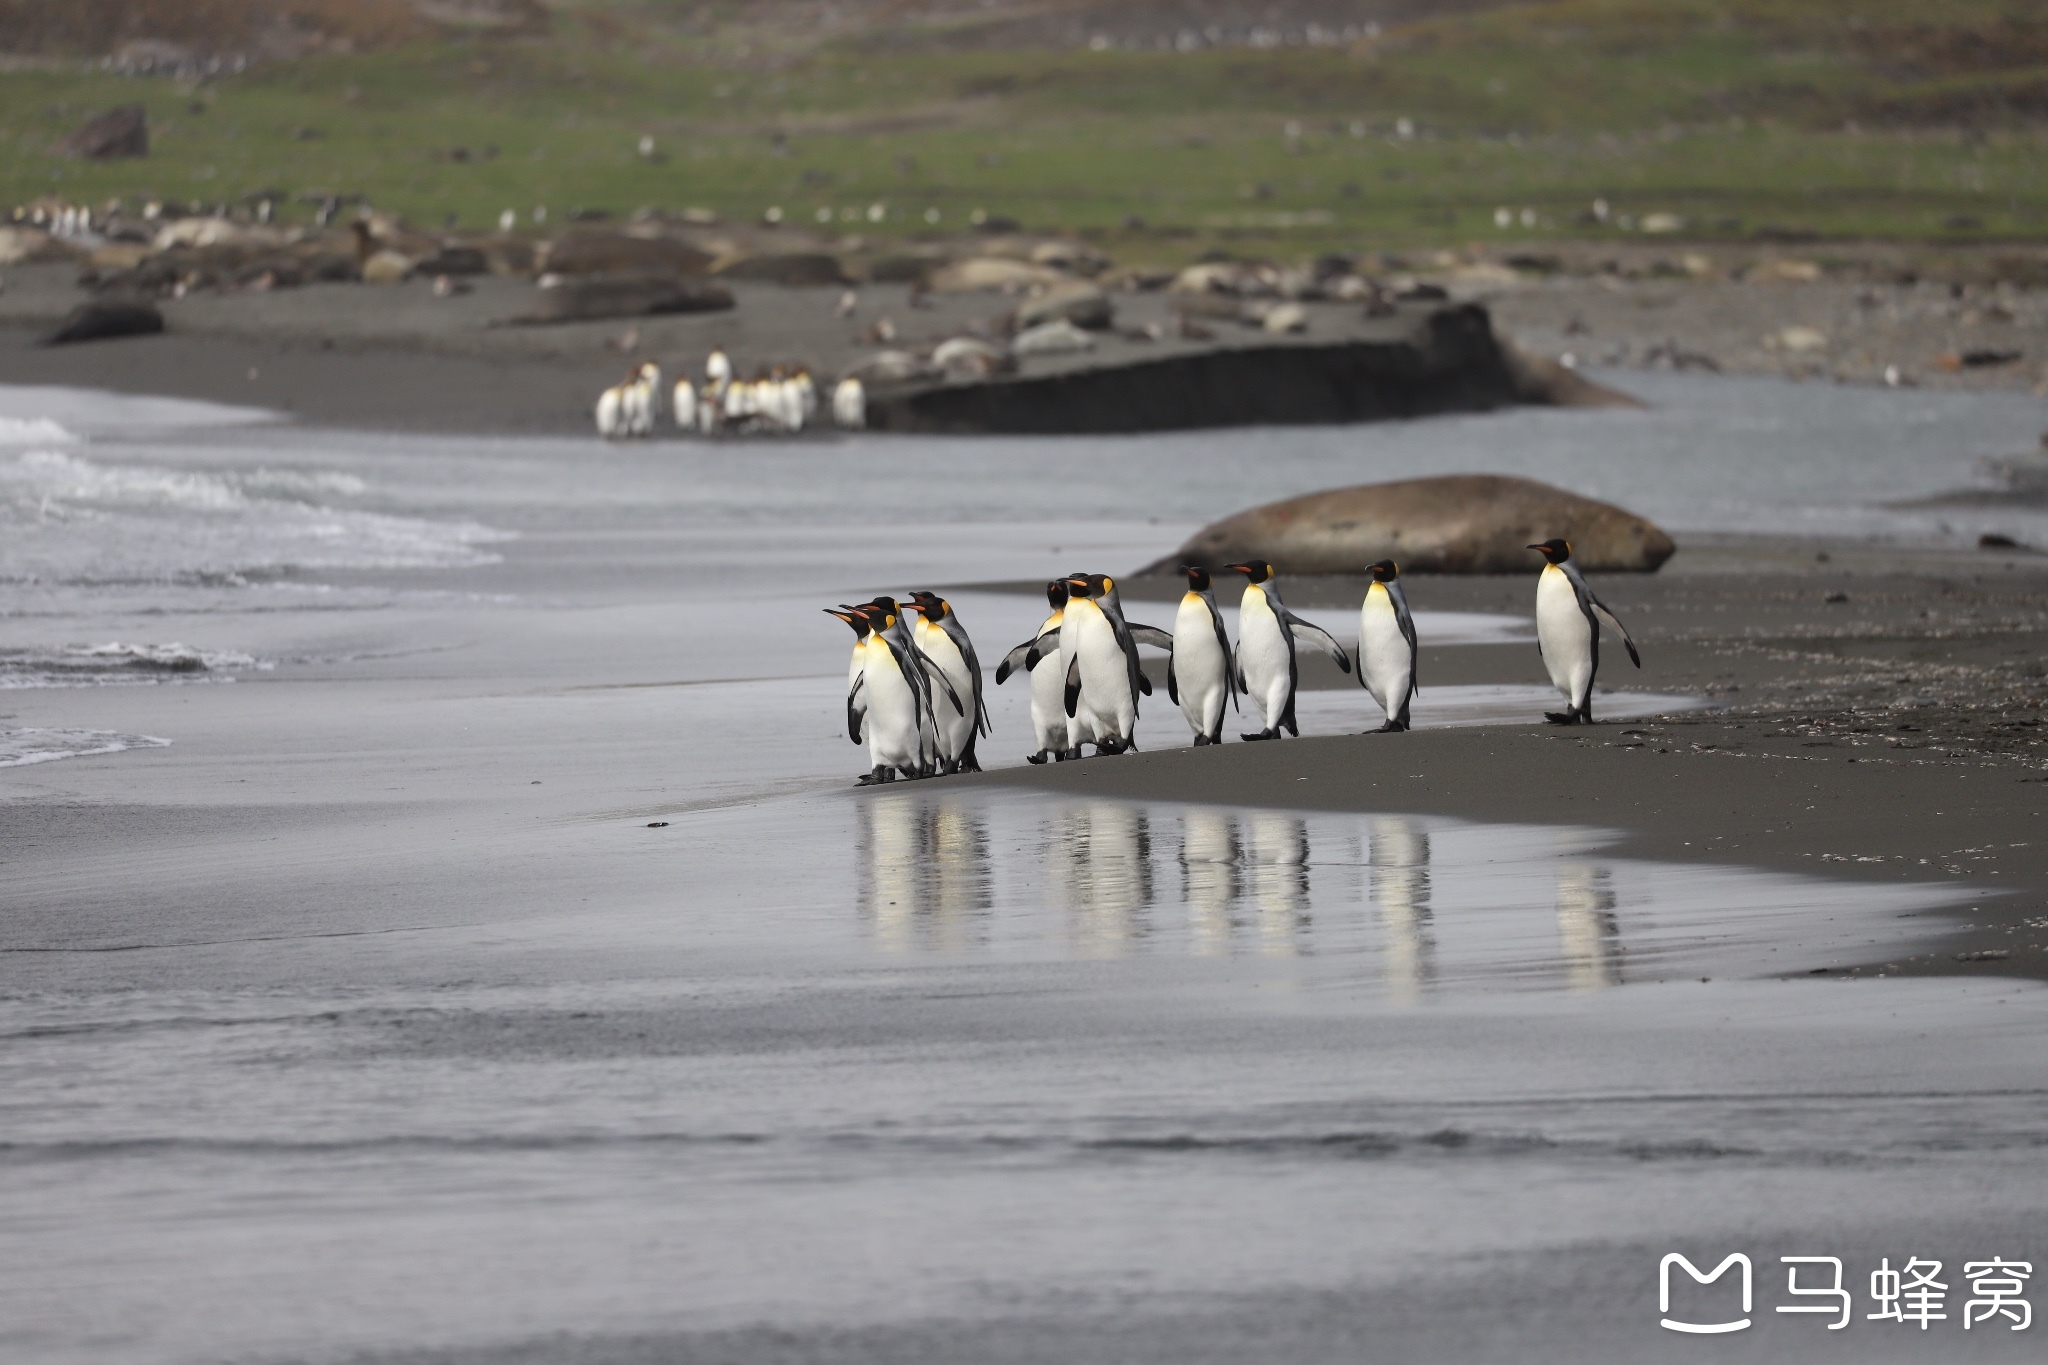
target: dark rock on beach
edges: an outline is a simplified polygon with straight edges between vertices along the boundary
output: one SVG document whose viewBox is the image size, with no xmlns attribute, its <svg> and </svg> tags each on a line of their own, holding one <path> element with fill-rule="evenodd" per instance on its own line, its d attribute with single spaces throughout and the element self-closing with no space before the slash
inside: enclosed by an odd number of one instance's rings
<svg viewBox="0 0 2048 1365">
<path fill-rule="evenodd" d="M 1203 529 L 1177 551 L 1142 572 L 1172 573 L 1184 562 L 1215 569 L 1232 562 L 1261 557 L 1286 574 L 1357 574 L 1380 559 L 1394 559 L 1404 572 L 1470 574 L 1532 572 L 1541 562 L 1526 546 L 1556 536 L 1571 541 L 1578 564 L 1589 572 L 1655 572 L 1676 549 L 1672 539 L 1656 525 L 1623 509 L 1532 480 L 1494 475 L 1453 475 L 1357 486 L 1323 491 L 1247 510 Z"/>
<path fill-rule="evenodd" d="M 156 334 L 165 331 L 164 319 L 158 309 L 148 302 L 130 299 L 98 299 L 74 308 L 56 330 L 40 340 L 39 345 L 55 346 L 124 337 Z"/>
<path fill-rule="evenodd" d="M 1261 424 L 1323 424 L 1489 409 L 1520 402 L 1517 382 L 1483 307 L 1453 306 L 1420 310 L 1389 321 L 1384 338 L 1223 346 L 1119 364 L 1090 364 L 969 384 L 910 386 L 869 396 L 868 425 L 882 430 L 963 433 L 1114 433 Z"/>
</svg>

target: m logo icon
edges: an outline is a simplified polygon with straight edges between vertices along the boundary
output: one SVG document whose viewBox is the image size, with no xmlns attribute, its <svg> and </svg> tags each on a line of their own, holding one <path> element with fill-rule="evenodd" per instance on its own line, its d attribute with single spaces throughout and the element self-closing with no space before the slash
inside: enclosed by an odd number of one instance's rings
<svg viewBox="0 0 2048 1365">
<path fill-rule="evenodd" d="M 1721 1334 L 1748 1328 L 1751 1324 L 1748 1314 L 1752 1306 L 1752 1266 L 1748 1257 L 1740 1253 L 1729 1254 L 1711 1273 L 1703 1273 L 1683 1255 L 1671 1252 L 1662 1259 L 1659 1272 L 1660 1312 L 1665 1313 L 1660 1323 L 1665 1329 L 1692 1334 Z M 1741 1307 L 1745 1316 L 1738 1320 L 1706 1324 L 1677 1321 L 1668 1316 L 1671 1309 L 1671 1272 L 1674 1264 L 1683 1268 L 1695 1283 L 1703 1285 L 1717 1281 L 1732 1266 L 1739 1264 L 1741 1268 Z"/>
</svg>

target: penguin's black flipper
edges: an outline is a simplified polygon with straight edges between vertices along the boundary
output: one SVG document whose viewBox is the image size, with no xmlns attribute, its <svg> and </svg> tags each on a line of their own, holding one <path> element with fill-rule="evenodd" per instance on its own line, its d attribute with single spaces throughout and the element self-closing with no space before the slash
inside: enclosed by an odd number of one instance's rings
<svg viewBox="0 0 2048 1365">
<path fill-rule="evenodd" d="M 1347 676 L 1352 671 L 1349 653 L 1327 631 L 1287 611 L 1285 615 L 1286 623 L 1295 638 L 1320 645 Z"/>
<path fill-rule="evenodd" d="M 1167 675 L 1167 688 L 1170 700 L 1178 704 L 1179 700 L 1176 675 L 1172 659 L 1169 657 Z"/>
<path fill-rule="evenodd" d="M 1397 582 L 1387 584 L 1388 592 L 1395 609 L 1397 624 L 1410 649 L 1410 696 L 1420 692 L 1416 681 L 1419 671 L 1419 642 L 1412 616 L 1405 598 L 1405 593 Z M 1360 673 L 1363 682 L 1362 655 Z"/>
<path fill-rule="evenodd" d="M 1001 686 L 1011 674 L 1022 668 L 1027 670 L 1030 666 L 1027 660 L 1036 640 L 1024 642 L 1013 649 L 1000 661 L 995 673 L 995 683 Z"/>
<path fill-rule="evenodd" d="M 1031 642 L 1024 665 L 1027 670 L 1034 669 L 1040 660 L 1058 652 L 1060 631 L 1054 630 L 1041 635 Z"/>
<path fill-rule="evenodd" d="M 1136 674 L 1139 695 L 1149 696 L 1153 694 L 1153 688 L 1148 677 L 1142 671 Z"/>
<path fill-rule="evenodd" d="M 928 678 L 938 683 L 954 706 L 957 714 L 965 716 L 968 711 L 942 669 L 931 659 L 920 652 L 919 659 Z"/>
<path fill-rule="evenodd" d="M 1132 639 L 1135 643 L 1149 645 L 1171 651 L 1173 640 L 1171 633 L 1159 628 L 1146 625 L 1130 624 L 1128 628 Z"/>
<path fill-rule="evenodd" d="M 1598 620 L 1604 623 L 1621 638 L 1632 663 L 1638 668 L 1642 667 L 1637 648 L 1625 627 L 1609 609 L 1589 592 L 1587 598 Z"/>
<path fill-rule="evenodd" d="M 865 715 L 865 708 L 857 705 L 857 699 L 864 687 L 864 675 L 854 683 L 848 695 L 847 702 L 847 715 L 849 739 L 856 744 L 861 743 L 861 730 Z"/>
<path fill-rule="evenodd" d="M 1079 671 L 1079 655 L 1070 663 L 1065 681 L 1064 698 L 1065 713 L 1070 719 L 1076 715 L 1077 705 L 1081 690 Z"/>
</svg>

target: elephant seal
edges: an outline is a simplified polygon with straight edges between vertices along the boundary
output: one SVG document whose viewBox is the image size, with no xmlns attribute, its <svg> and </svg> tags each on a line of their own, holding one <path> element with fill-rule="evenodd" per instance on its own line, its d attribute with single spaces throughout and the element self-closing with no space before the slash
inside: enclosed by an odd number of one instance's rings
<svg viewBox="0 0 2048 1365">
<path fill-rule="evenodd" d="M 1264 559 L 1286 574 L 1362 574 L 1378 560 L 1393 559 L 1404 573 L 1524 573 L 1531 569 L 1529 543 L 1558 536 L 1571 541 L 1575 560 L 1589 572 L 1655 572 L 1676 550 L 1672 538 L 1651 522 L 1621 508 L 1531 480 L 1509 476 L 1471 474 L 1420 478 L 1322 491 L 1244 511 L 1202 529 L 1178 550 L 1140 572 L 1171 573 L 1188 563 L 1214 570 L 1234 561 Z"/>
</svg>

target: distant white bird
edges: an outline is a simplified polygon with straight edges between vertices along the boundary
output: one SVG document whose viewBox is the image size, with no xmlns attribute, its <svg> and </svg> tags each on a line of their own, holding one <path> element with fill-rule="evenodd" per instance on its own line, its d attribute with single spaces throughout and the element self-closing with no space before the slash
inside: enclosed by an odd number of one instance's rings
<svg viewBox="0 0 2048 1365">
<path fill-rule="evenodd" d="M 808 423 L 816 415 L 818 408 L 818 398 L 815 382 L 807 368 L 799 368 L 794 382 L 797 388 L 800 412 L 804 423 Z"/>
<path fill-rule="evenodd" d="M 697 399 L 695 389 L 687 374 L 677 379 L 672 392 L 672 412 L 674 423 L 678 430 L 695 433 L 699 420 Z"/>
<path fill-rule="evenodd" d="M 629 435 L 627 413 L 628 394 L 640 381 L 639 371 L 635 369 L 620 383 L 604 390 L 597 402 L 594 415 L 597 432 L 607 440 L 621 439 Z"/>
<path fill-rule="evenodd" d="M 722 395 L 732 379 L 732 368 L 730 360 L 721 348 L 715 348 L 706 359 L 705 370 L 707 392 L 716 395 Z"/>
<path fill-rule="evenodd" d="M 645 362 L 636 369 L 633 379 L 628 382 L 623 400 L 626 435 L 638 437 L 653 435 L 661 407 L 660 370 L 654 362 Z"/>
<path fill-rule="evenodd" d="M 858 378 L 850 376 L 841 380 L 835 388 L 832 401 L 833 419 L 838 426 L 848 429 L 863 429 L 866 421 L 864 386 Z"/>
</svg>

